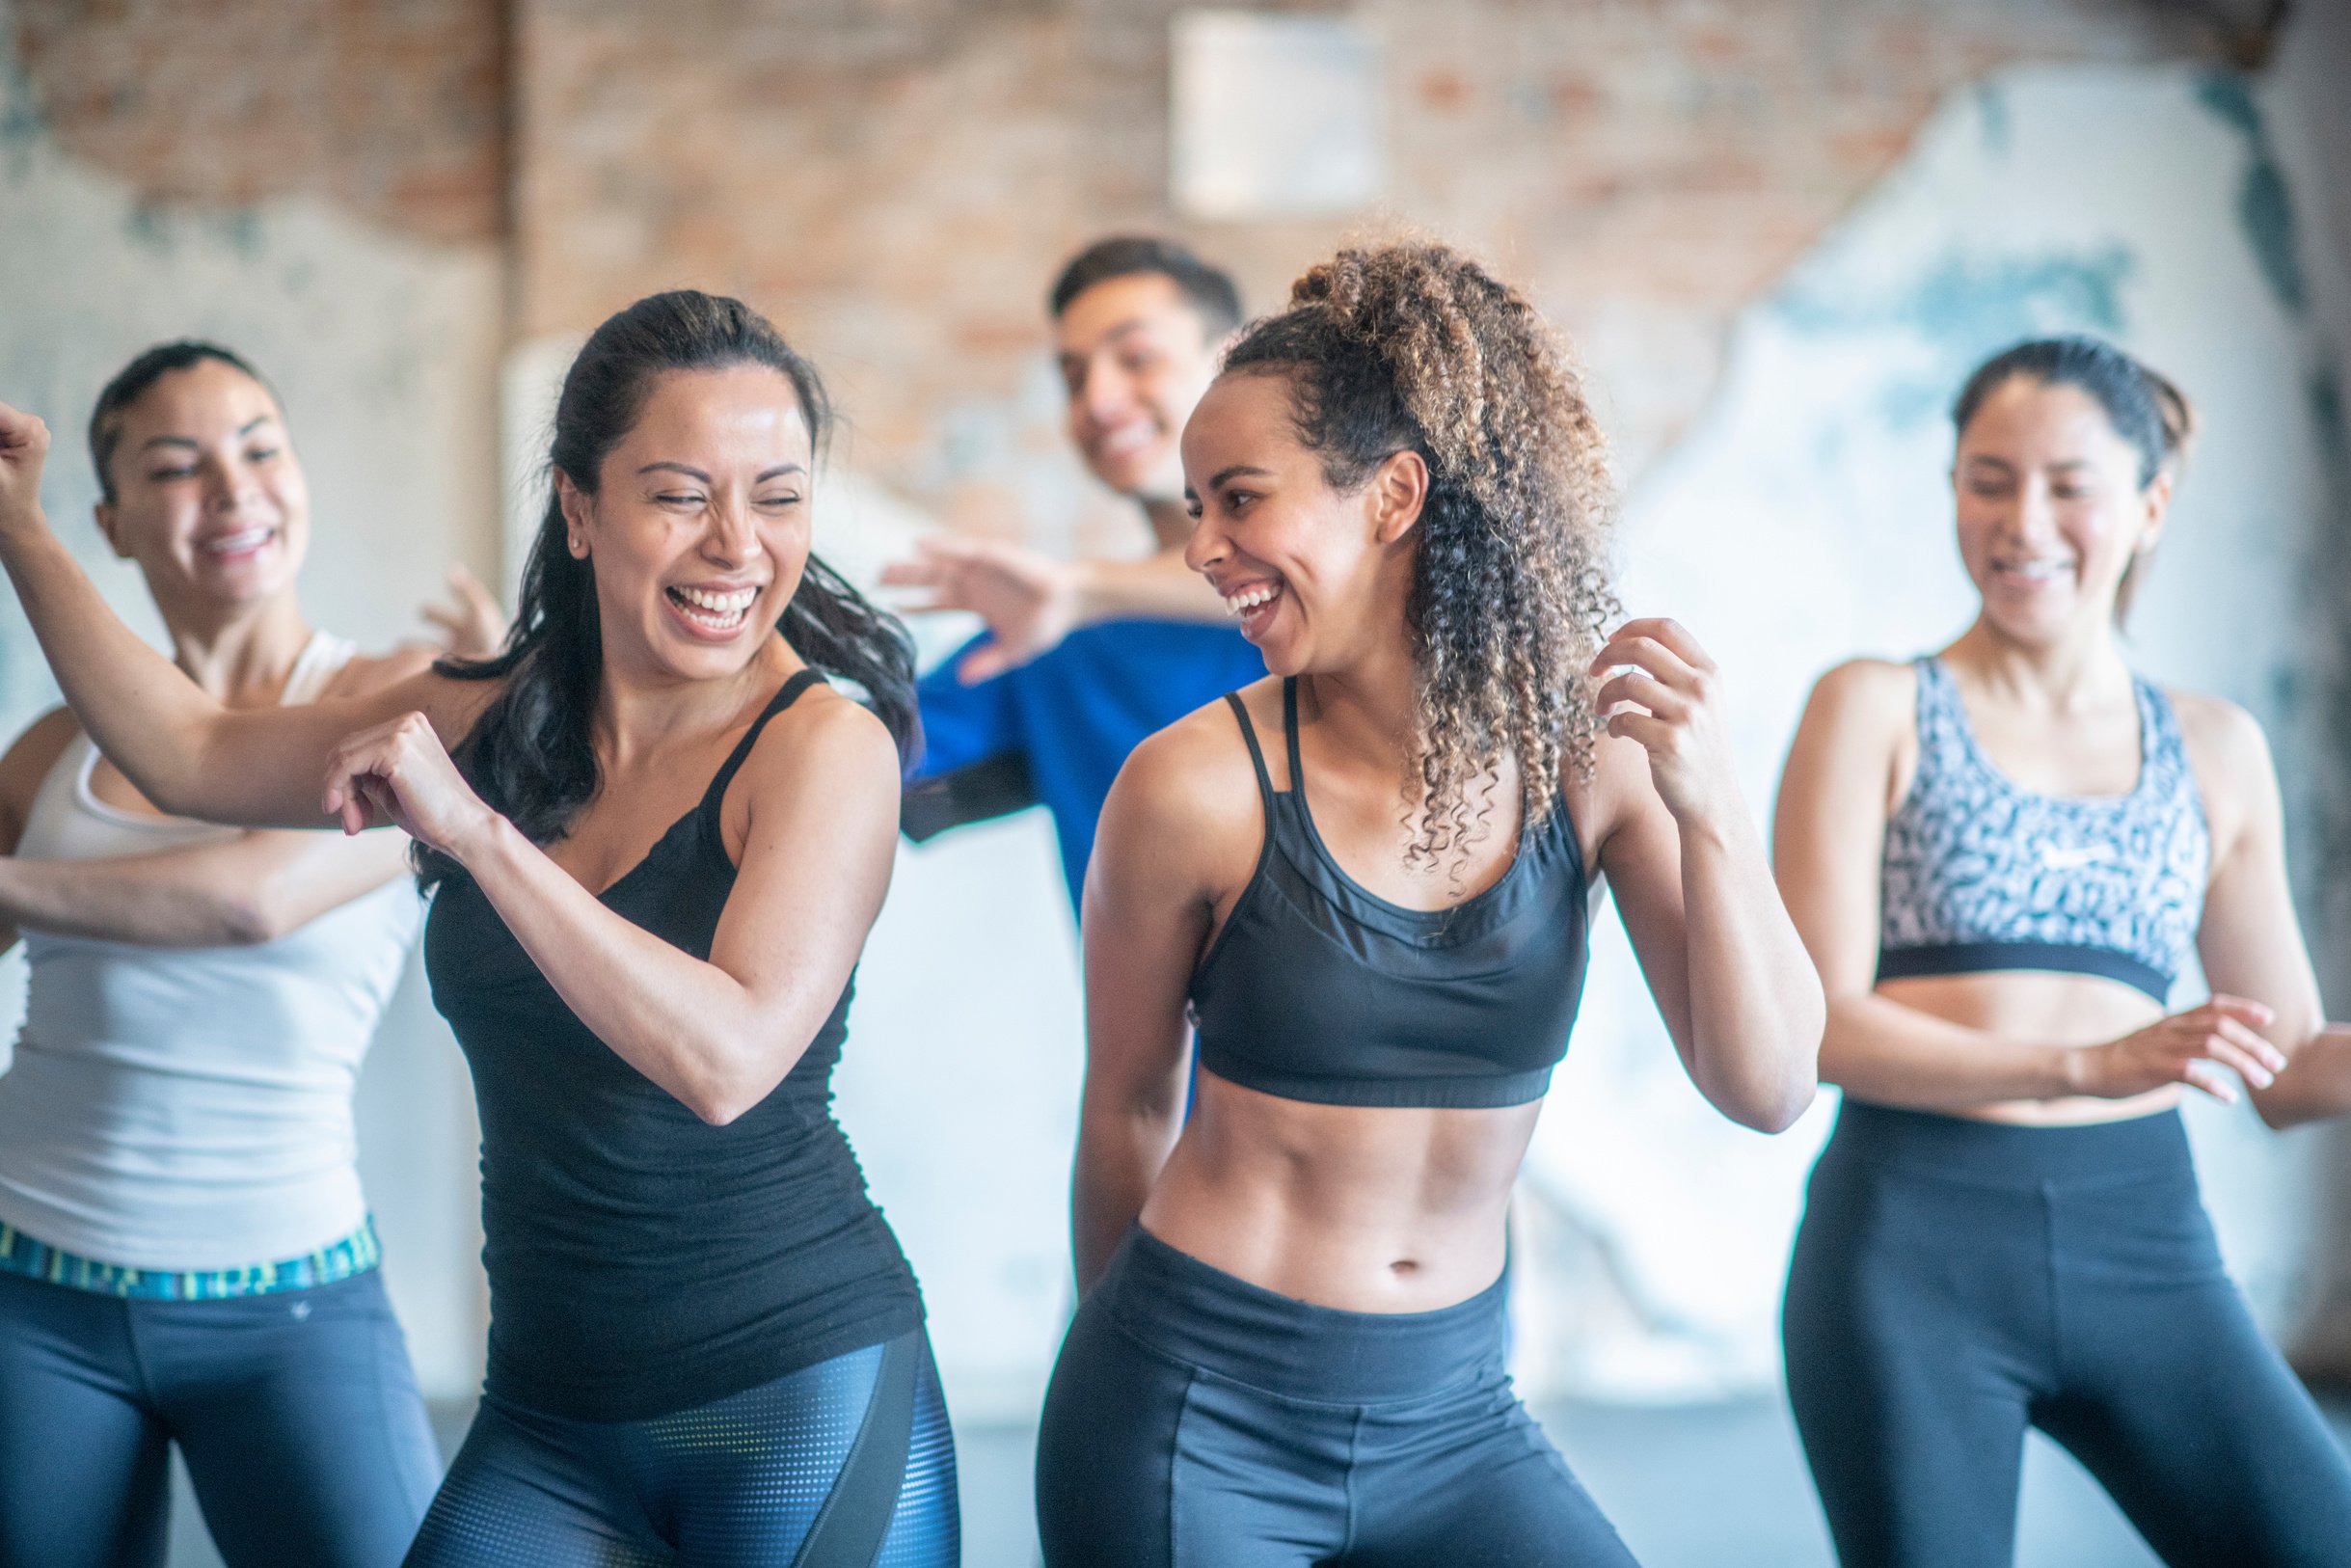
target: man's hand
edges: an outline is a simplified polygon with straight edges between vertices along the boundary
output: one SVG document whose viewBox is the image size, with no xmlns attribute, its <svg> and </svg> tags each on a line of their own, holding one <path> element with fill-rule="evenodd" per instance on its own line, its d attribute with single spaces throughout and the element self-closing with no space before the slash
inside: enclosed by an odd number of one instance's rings
<svg viewBox="0 0 2351 1568">
<path fill-rule="evenodd" d="M 916 557 L 884 567 L 882 581 L 887 585 L 929 589 L 929 599 L 906 607 L 909 611 L 965 610 L 978 614 L 986 624 L 993 642 L 968 655 L 957 672 L 964 684 L 976 684 L 1033 660 L 1057 645 L 1078 623 L 1082 611 L 1078 569 L 1013 544 L 943 534 L 920 540 Z"/>
</svg>

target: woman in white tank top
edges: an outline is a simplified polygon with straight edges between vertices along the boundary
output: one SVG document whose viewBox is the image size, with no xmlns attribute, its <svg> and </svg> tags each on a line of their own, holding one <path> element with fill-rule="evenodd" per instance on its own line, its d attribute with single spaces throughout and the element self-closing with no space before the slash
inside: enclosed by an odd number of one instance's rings
<svg viewBox="0 0 2351 1568">
<path fill-rule="evenodd" d="M 227 829 L 156 814 L 59 709 L 33 724 L 0 763 L 0 944 L 22 934 L 31 970 L 26 1024 L 0 1088 L 0 1568 L 162 1564 L 168 1513 L 167 1448 L 179 1444 L 216 1542 L 230 1564 L 394 1565 L 431 1497 L 440 1469 L 401 1337 L 374 1269 L 379 1254 L 356 1174 L 351 1099 L 363 1056 L 404 966 L 421 914 L 401 837 Z M 90 434 L 103 493 L 96 520 L 115 553 L 139 564 L 186 672 L 230 707 L 300 703 L 363 691 L 417 672 L 432 655 L 420 647 L 372 659 L 305 622 L 294 590 L 309 530 L 307 489 L 273 393 L 240 359 L 210 344 L 172 343 L 140 356 L 102 392 Z M 432 610 L 455 651 L 486 654 L 503 629 L 494 603 L 466 578 L 455 610 Z"/>
</svg>

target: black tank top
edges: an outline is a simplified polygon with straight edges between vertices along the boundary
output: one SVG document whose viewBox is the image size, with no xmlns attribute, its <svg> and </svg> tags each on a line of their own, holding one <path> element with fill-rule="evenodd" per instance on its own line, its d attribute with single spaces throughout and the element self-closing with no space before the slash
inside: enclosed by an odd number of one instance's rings
<svg viewBox="0 0 2351 1568">
<path fill-rule="evenodd" d="M 1581 852 L 1564 803 L 1522 842 L 1513 863 L 1497 883 L 1459 906 L 1430 912 L 1406 908 L 1368 893 L 1340 869 L 1315 829 L 1305 799 L 1294 677 L 1283 689 L 1290 789 L 1275 793 L 1252 722 L 1238 695 L 1229 696 L 1256 768 L 1267 827 L 1256 872 L 1193 979 L 1189 994 L 1202 1066 L 1221 1078 L 1283 1097 L 1329 1104 L 1461 1108 L 1515 1105 L 1541 1097 L 1568 1043 L 1587 963 L 1588 906 Z"/>
<path fill-rule="evenodd" d="M 906 1332 L 922 1320 L 917 1286 L 828 1105 L 854 979 L 792 1070 L 765 1100 L 725 1126 L 711 1126 L 605 1045 L 566 1006 L 470 877 L 451 876 L 436 893 L 424 948 L 433 995 L 470 1062 L 479 1109 L 485 1264 L 491 1291 L 487 1383 L 490 1393 L 554 1416 L 593 1420 L 641 1419 L 706 1402 Z M 610 910 L 704 960 L 737 875 L 720 837 L 720 801 L 766 724 L 820 679 L 806 670 L 786 682 L 712 780 L 704 798 L 600 898 Z"/>
</svg>

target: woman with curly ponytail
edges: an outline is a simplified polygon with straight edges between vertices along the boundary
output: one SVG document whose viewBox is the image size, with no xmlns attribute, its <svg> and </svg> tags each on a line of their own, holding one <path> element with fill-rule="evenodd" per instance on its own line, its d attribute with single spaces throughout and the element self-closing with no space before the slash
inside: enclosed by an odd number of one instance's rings
<svg viewBox="0 0 2351 1568">
<path fill-rule="evenodd" d="M 1038 1469 L 1040 1518 L 1049 1565 L 1627 1564 L 1624 1547 L 1508 1389 L 1501 1363 L 1505 1203 L 1580 1001 L 1592 879 L 1607 873 L 1674 1041 L 1703 1094 L 1744 1125 L 1779 1130 L 1810 1103 L 1823 1001 L 1734 780 L 1715 668 L 1684 630 L 1658 619 L 1618 628 L 1605 565 L 1611 490 L 1602 437 L 1561 340 L 1521 295 L 1450 249 L 1427 243 L 1347 251 L 1299 280 L 1287 310 L 1246 332 L 1184 431 L 1184 465 L 1197 524 L 1187 557 L 1224 596 L 1274 677 L 1185 718 L 1134 752 L 1107 803 L 1083 906 L 1090 1045 L 1073 1194 L 1080 1306 L 1048 1392 Z M 1183 1119 L 1187 1020 L 1199 1031 L 1198 1089 Z"/>
<path fill-rule="evenodd" d="M 162 809 L 236 825 L 405 828 L 437 893 L 426 929 L 427 973 L 473 1072 L 481 1123 L 484 1250 L 493 1314 L 480 1412 L 406 1559 L 415 1568 L 665 1562 L 952 1565 L 959 1557 L 953 1447 L 914 1281 L 828 1108 L 856 960 L 893 868 L 902 753 L 912 743 L 911 652 L 906 636 L 810 554 L 810 514 L 828 409 L 814 369 L 741 302 L 683 290 L 640 300 L 597 329 L 567 374 L 556 413 L 549 498 L 506 651 L 481 663 L 445 663 L 369 695 L 281 708 L 225 708 L 122 627 L 41 518 L 36 488 L 47 436 L 40 421 L 0 407 L 0 553 L 70 702 L 107 755 Z M 832 689 L 826 674 L 855 682 L 862 702 Z"/>
</svg>

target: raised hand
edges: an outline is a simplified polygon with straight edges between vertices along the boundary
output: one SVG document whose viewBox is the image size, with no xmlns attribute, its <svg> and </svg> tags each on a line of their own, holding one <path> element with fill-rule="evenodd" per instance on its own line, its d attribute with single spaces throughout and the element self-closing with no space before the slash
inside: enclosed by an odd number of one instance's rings
<svg viewBox="0 0 2351 1568">
<path fill-rule="evenodd" d="M 322 810 L 340 819 L 346 834 L 388 824 L 460 860 L 500 820 L 460 774 L 428 719 L 419 713 L 410 713 L 347 736 L 329 757 Z"/>
<path fill-rule="evenodd" d="M 2073 1075 L 2082 1094 L 2107 1098 L 2127 1098 L 2176 1083 L 2187 1084 L 2228 1104 L 2241 1098 L 2234 1078 L 2266 1089 L 2285 1065 L 2286 1057 L 2257 1032 L 2272 1021 L 2272 1011 L 2258 1002 L 2217 994 L 2202 1005 L 2168 1016 L 2118 1040 L 2079 1050 L 2072 1058 Z"/>
<path fill-rule="evenodd" d="M 46 423 L 38 417 L 0 402 L 0 528 L 14 531 L 40 524 L 40 483 L 51 439 Z"/>
<path fill-rule="evenodd" d="M 508 616 L 489 589 L 462 564 L 451 566 L 446 579 L 450 598 L 445 603 L 426 603 L 419 614 L 437 629 L 440 647 L 450 657 L 469 660 L 488 659 L 500 651 L 508 632 Z"/>
<path fill-rule="evenodd" d="M 1609 735 L 1636 742 L 1648 752 L 1653 781 L 1662 800 L 1678 821 L 1726 820 L 1728 814 L 1743 812 L 1723 713 L 1717 667 L 1686 629 L 1670 619 L 1654 617 L 1631 620 L 1613 634 L 1589 666 L 1590 674 L 1615 669 L 1595 695 Z"/>
<path fill-rule="evenodd" d="M 959 678 L 971 685 L 1026 662 L 1057 645 L 1076 625 L 1080 610 L 1077 576 L 1071 568 L 1017 545 L 939 533 L 919 541 L 915 558 L 885 566 L 881 580 L 887 585 L 929 589 L 930 599 L 907 607 L 910 611 L 965 610 L 982 616 L 993 637 L 991 645 L 973 652 L 958 668 Z"/>
</svg>

